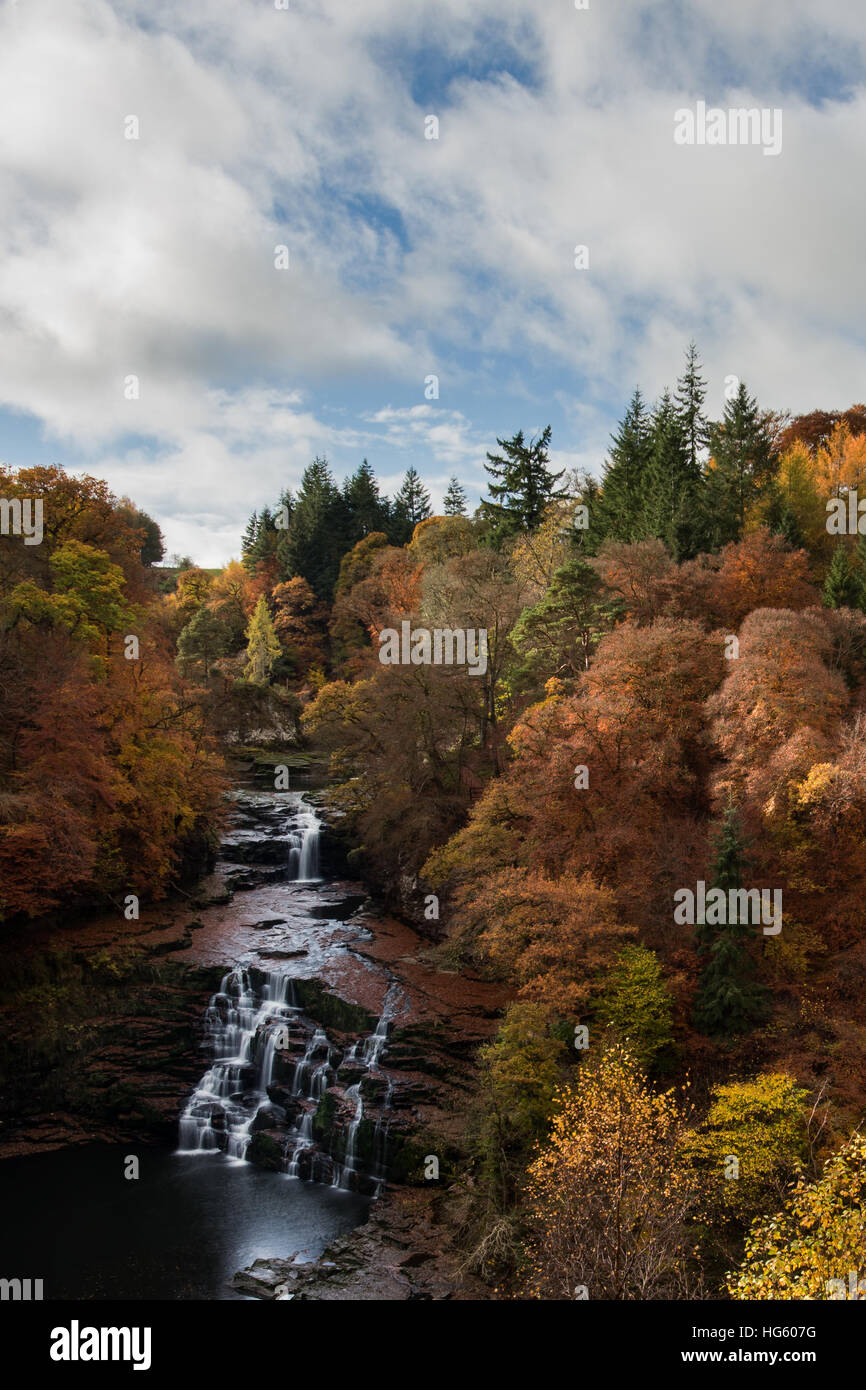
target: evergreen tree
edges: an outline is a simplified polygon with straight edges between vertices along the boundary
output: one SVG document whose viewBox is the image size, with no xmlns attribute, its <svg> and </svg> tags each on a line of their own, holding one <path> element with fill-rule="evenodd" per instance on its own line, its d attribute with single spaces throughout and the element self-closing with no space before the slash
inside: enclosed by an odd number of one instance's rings
<svg viewBox="0 0 866 1390">
<path fill-rule="evenodd" d="M 698 489 L 699 480 L 692 470 L 682 420 L 669 391 L 665 390 L 653 414 L 649 458 L 646 472 L 643 513 L 644 533 L 661 539 L 677 559 L 689 558 L 697 551 L 700 526 Z"/>
<path fill-rule="evenodd" d="M 557 489 L 556 485 L 563 476 L 563 472 L 553 474 L 549 468 L 549 446 L 552 430 L 549 424 L 538 437 L 527 444 L 521 430 L 510 440 L 496 439 L 503 454 L 487 453 L 488 462 L 485 467 L 492 480 L 488 485 L 490 498 L 483 501 L 480 508 L 482 518 L 490 524 L 490 543 L 497 549 L 506 538 L 522 531 L 532 531 L 538 527 L 550 501 L 566 495 L 565 489 Z"/>
<path fill-rule="evenodd" d="M 383 531 L 387 526 L 389 518 L 389 508 L 386 500 L 381 497 L 377 481 L 368 460 L 364 458 L 355 473 L 344 482 L 343 496 L 347 511 L 351 545 L 373 532 Z"/>
<path fill-rule="evenodd" d="M 247 630 L 247 661 L 244 673 L 245 679 L 258 684 L 267 684 L 275 662 L 281 655 L 281 646 L 276 634 L 266 600 L 262 594 L 258 601 Z"/>
<path fill-rule="evenodd" d="M 694 1010 L 694 1020 L 697 1027 L 708 1035 L 731 1034 L 744 1031 L 763 1016 L 765 1009 L 765 991 L 753 981 L 755 966 L 749 947 L 755 936 L 754 928 L 749 921 L 729 920 L 739 914 L 730 911 L 729 890 L 741 888 L 744 864 L 744 846 L 735 809 L 728 806 L 717 842 L 712 888 L 721 888 L 727 897 L 726 921 L 720 925 L 697 923 L 696 949 L 707 958 L 701 974 Z"/>
<path fill-rule="evenodd" d="M 449 485 L 444 498 L 444 514 L 450 516 L 467 515 L 467 507 L 465 490 L 456 475 L 452 475 L 449 481 Z"/>
<path fill-rule="evenodd" d="M 305 470 L 294 504 L 290 526 L 280 547 L 282 578 L 287 579 L 297 576 L 305 578 L 319 599 L 330 600 L 339 571 L 340 560 L 351 544 L 349 512 L 345 499 L 334 483 L 327 460 L 318 456 Z"/>
<path fill-rule="evenodd" d="M 249 519 L 241 540 L 241 551 L 243 565 L 249 570 L 254 570 L 254 565 L 251 556 L 258 532 L 258 516 L 255 509 Z"/>
<path fill-rule="evenodd" d="M 823 602 L 825 607 L 836 609 L 844 607 L 854 609 L 859 606 L 862 592 L 862 579 L 852 565 L 848 549 L 844 544 L 838 544 L 834 550 L 830 567 L 823 588 Z"/>
<path fill-rule="evenodd" d="M 642 535 L 642 519 L 647 473 L 652 447 L 650 421 L 640 389 L 636 387 L 625 415 L 612 439 L 612 445 L 603 471 L 601 499 L 598 508 L 597 522 L 604 537 L 631 543 Z"/>
<path fill-rule="evenodd" d="M 682 425 L 691 475 L 695 478 L 699 477 L 700 469 L 698 455 L 707 438 L 707 423 L 702 410 L 706 394 L 706 383 L 701 374 L 701 365 L 696 345 L 692 340 L 686 352 L 686 368 L 678 381 L 674 397 L 676 409 Z"/>
<path fill-rule="evenodd" d="M 431 515 L 430 498 L 415 468 L 411 465 L 405 475 L 402 485 L 393 502 L 390 529 L 390 536 L 392 543 L 400 545 L 405 544 L 410 540 L 415 526 Z"/>
<path fill-rule="evenodd" d="M 211 665 L 219 657 L 229 652 L 232 645 L 232 633 L 230 627 L 209 608 L 202 606 L 189 620 L 180 633 L 177 644 L 178 658 L 185 666 L 192 662 L 202 662 L 205 681 L 209 677 Z"/>
<path fill-rule="evenodd" d="M 280 537 L 280 533 L 276 529 L 274 516 L 269 507 L 265 506 L 258 518 L 255 536 L 248 553 L 244 557 L 245 567 L 254 574 L 259 564 L 267 561 L 275 555 Z"/>
<path fill-rule="evenodd" d="M 590 658 L 602 635 L 613 627 L 623 607 L 622 601 L 607 590 L 596 570 L 579 558 L 574 558 L 555 572 L 548 590 L 539 603 L 523 612 L 512 633 L 512 644 L 541 666 L 545 674 L 574 677 L 589 668 Z"/>
<path fill-rule="evenodd" d="M 707 521 L 712 542 L 716 547 L 739 539 L 743 531 L 746 513 L 772 470 L 772 445 L 765 423 L 759 411 L 755 398 L 750 396 L 744 383 L 740 383 L 736 396 L 726 404 L 722 422 L 711 426 L 709 432 L 711 464 L 707 472 Z"/>
</svg>

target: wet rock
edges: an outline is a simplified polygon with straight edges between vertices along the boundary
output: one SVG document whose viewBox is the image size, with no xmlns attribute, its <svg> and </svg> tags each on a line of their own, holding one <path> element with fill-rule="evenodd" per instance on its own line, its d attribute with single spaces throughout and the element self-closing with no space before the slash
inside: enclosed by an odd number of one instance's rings
<svg viewBox="0 0 866 1390">
<path fill-rule="evenodd" d="M 248 1162 L 270 1171 L 282 1171 L 285 1165 L 286 1151 L 286 1140 L 284 1135 L 273 1131 L 263 1130 L 254 1134 L 247 1148 L 245 1156 Z"/>
</svg>

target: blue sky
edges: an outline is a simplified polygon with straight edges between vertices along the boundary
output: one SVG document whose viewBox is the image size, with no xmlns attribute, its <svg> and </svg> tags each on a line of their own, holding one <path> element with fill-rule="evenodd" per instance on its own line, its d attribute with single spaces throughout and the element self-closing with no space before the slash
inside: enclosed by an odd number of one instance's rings
<svg viewBox="0 0 866 1390">
<path fill-rule="evenodd" d="M 0 13 L 0 458 L 14 465 L 53 461 L 103 476 L 159 519 L 170 547 L 215 565 L 235 554 L 246 516 L 297 482 L 313 455 L 326 454 L 340 478 L 367 456 L 389 492 L 414 463 L 438 503 L 453 472 L 476 500 L 484 492 L 484 454 L 498 436 L 552 426 L 556 465 L 600 471 L 609 434 L 636 383 L 651 398 L 676 379 L 686 343 L 694 336 L 704 357 L 710 413 L 721 413 L 725 377 L 738 374 L 772 408 L 843 407 L 866 396 L 862 252 L 865 17 L 846 0 L 728 0 L 594 0 L 581 12 L 568 0 L 292 0 L 287 12 L 264 0 L 207 0 L 191 8 L 160 0 L 13 0 Z M 700 99 L 724 107 L 781 108 L 784 138 L 778 159 L 755 147 L 677 147 L 672 138 L 675 111 Z M 575 245 L 590 246 L 590 269 L 574 269 Z M 425 377 L 439 376 L 439 400 L 425 401 Z M 275 246 L 289 246 L 290 268 L 275 269 Z M 139 118 L 139 139 L 123 138 L 128 115 Z M 439 118 L 439 139 L 425 140 L 427 116 Z M 124 382 L 139 377 L 139 399 L 125 399 Z"/>
</svg>

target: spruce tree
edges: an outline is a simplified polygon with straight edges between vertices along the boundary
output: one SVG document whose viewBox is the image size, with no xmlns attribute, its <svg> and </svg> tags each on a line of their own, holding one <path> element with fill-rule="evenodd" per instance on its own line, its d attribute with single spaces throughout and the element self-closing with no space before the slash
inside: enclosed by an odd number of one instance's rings
<svg viewBox="0 0 866 1390">
<path fill-rule="evenodd" d="M 340 560 L 351 544 L 348 508 L 344 497 L 334 483 L 327 460 L 318 456 L 305 470 L 295 501 L 289 530 L 281 546 L 281 577 L 286 580 L 296 576 L 304 577 L 320 599 L 330 601 L 339 571 Z"/>
<path fill-rule="evenodd" d="M 564 472 L 554 473 L 549 469 L 549 446 L 552 430 L 549 424 L 539 436 L 527 443 L 522 430 L 507 440 L 496 438 L 502 454 L 487 453 L 488 462 L 485 467 L 492 480 L 488 485 L 489 497 L 480 504 L 481 517 L 490 524 L 489 541 L 497 549 L 507 537 L 537 529 L 550 501 L 566 495 L 566 490 L 556 487 Z"/>
<path fill-rule="evenodd" d="M 343 496 L 348 515 L 348 525 L 352 544 L 372 533 L 384 530 L 388 522 L 388 505 L 380 494 L 378 483 L 368 460 L 364 458 L 354 474 L 345 480 L 343 491 Z"/>
<path fill-rule="evenodd" d="M 244 563 L 251 573 L 255 573 L 259 563 L 267 561 L 275 554 L 279 538 L 275 525 L 274 516 L 267 505 L 260 514 L 257 521 L 255 538 L 245 559 Z"/>
<path fill-rule="evenodd" d="M 844 543 L 839 543 L 834 550 L 830 567 L 823 588 L 823 602 L 825 607 L 835 609 L 843 607 L 853 609 L 859 607 L 862 591 L 862 581 L 859 574 L 852 565 L 849 551 Z"/>
<path fill-rule="evenodd" d="M 707 471 L 707 521 L 714 547 L 739 539 L 743 532 L 747 512 L 772 470 L 772 446 L 766 426 L 759 411 L 756 399 L 750 396 L 745 385 L 741 382 L 735 397 L 726 404 L 722 423 L 710 426 L 709 439 L 712 466 Z"/>
<path fill-rule="evenodd" d="M 631 542 L 641 537 L 647 473 L 652 447 L 650 418 L 640 389 L 635 388 L 625 415 L 612 439 L 608 460 L 604 464 L 601 496 L 594 519 L 605 539 Z"/>
<path fill-rule="evenodd" d="M 467 507 L 465 490 L 456 475 L 452 475 L 449 481 L 449 485 L 444 497 L 444 514 L 448 516 L 462 516 L 467 514 Z"/>
<path fill-rule="evenodd" d="M 698 481 L 692 472 L 682 420 L 667 388 L 653 412 L 650 451 L 645 480 L 643 512 L 643 527 L 645 534 L 660 538 L 677 559 L 689 558 L 697 550 L 697 537 L 700 529 Z"/>
<path fill-rule="evenodd" d="M 249 519 L 241 540 L 241 547 L 242 561 L 246 569 L 253 569 L 254 565 L 251 559 L 251 554 L 256 538 L 258 527 L 258 516 L 255 509 Z"/>
<path fill-rule="evenodd" d="M 699 453 L 706 442 L 707 434 L 707 423 L 702 410 L 706 394 L 706 383 L 701 374 L 701 362 L 693 340 L 686 351 L 686 367 L 678 381 L 674 396 L 675 406 L 683 428 L 691 475 L 696 479 L 700 474 Z"/>
<path fill-rule="evenodd" d="M 430 498 L 415 468 L 411 465 L 406 473 L 400 489 L 395 498 L 392 506 L 389 535 L 394 544 L 405 544 L 410 540 L 415 526 L 431 515 Z"/>
<path fill-rule="evenodd" d="M 749 921 L 731 921 L 729 890 L 740 888 L 745 864 L 743 842 L 734 808 L 730 806 L 726 810 L 717 844 L 712 887 L 725 891 L 727 907 L 726 920 L 722 925 L 697 924 L 696 949 L 706 957 L 694 1005 L 694 1021 L 699 1030 L 711 1036 L 743 1032 L 763 1017 L 765 1010 L 765 991 L 753 979 L 755 967 L 749 944 L 755 939 L 755 929 Z"/>
</svg>

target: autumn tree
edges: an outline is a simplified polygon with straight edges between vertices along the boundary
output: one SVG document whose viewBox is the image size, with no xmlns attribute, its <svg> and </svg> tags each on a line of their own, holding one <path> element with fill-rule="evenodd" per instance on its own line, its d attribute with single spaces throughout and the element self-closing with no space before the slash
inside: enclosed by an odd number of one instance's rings
<svg viewBox="0 0 866 1390">
<path fill-rule="evenodd" d="M 852 1296 L 851 1276 L 854 1272 L 854 1296 L 863 1297 L 859 1290 L 866 1244 L 866 1137 L 857 1131 L 826 1163 L 821 1177 L 813 1183 L 801 1174 L 781 1210 L 769 1217 L 757 1218 L 748 1237 L 742 1266 L 728 1275 L 727 1286 L 731 1297 L 738 1300 L 800 1300 L 819 1301 Z"/>
<path fill-rule="evenodd" d="M 104 483 L 88 477 L 72 478 L 59 468 L 20 470 L 3 488 L 43 499 L 46 522 L 40 556 L 32 558 L 7 540 L 0 541 L 0 662 L 5 677 L 0 715 L 0 916 L 38 916 L 62 904 L 64 910 L 90 903 L 121 905 L 125 896 L 161 897 L 185 863 L 204 862 L 218 820 L 221 789 L 219 766 L 198 699 L 176 672 L 158 598 L 141 559 L 141 534 L 127 503 L 117 503 Z"/>
<path fill-rule="evenodd" d="M 640 1300 L 688 1297 L 693 1292 L 688 1223 L 694 1200 L 684 1153 L 688 1110 L 673 1090 L 658 1094 L 649 1088 L 636 1062 L 623 1047 L 612 1047 L 595 1063 L 582 1067 L 578 1085 L 558 1092 L 551 1137 L 528 1170 L 527 1219 L 529 1226 L 527 1291 L 535 1297 L 573 1300 L 582 1288 L 589 1299 Z"/>
<path fill-rule="evenodd" d="M 522 869 L 510 868 L 487 874 L 481 881 L 458 892 L 449 930 L 462 951 L 474 959 L 488 962 L 518 986 L 519 997 L 547 1006 L 561 1016 L 577 1018 L 586 1011 L 597 988 L 598 969 L 610 964 L 615 952 L 634 932 L 621 924 L 613 894 L 598 884 L 586 873 L 580 880 L 567 873 L 552 877 Z"/>
<path fill-rule="evenodd" d="M 246 679 L 259 684 L 268 683 L 274 663 L 280 655 L 281 649 L 266 601 L 262 595 L 258 601 L 247 630 L 247 661 L 244 674 Z"/>
<path fill-rule="evenodd" d="M 722 1083 L 713 1089 L 709 1111 L 689 1143 L 689 1156 L 699 1180 L 701 1210 L 705 1221 L 722 1226 L 733 1223 L 743 1226 L 780 1199 L 806 1155 L 807 1100 L 809 1094 L 785 1073 L 763 1073 L 749 1080 Z"/>
<path fill-rule="evenodd" d="M 292 661 L 298 676 L 303 677 L 313 667 L 323 668 L 326 658 L 325 626 L 327 619 L 327 608 L 318 601 L 309 584 L 299 575 L 293 579 L 275 586 L 272 596 L 275 609 L 274 628 L 278 640 Z"/>
<path fill-rule="evenodd" d="M 245 566 L 236 560 L 231 560 L 213 579 L 208 591 L 207 601 L 208 606 L 218 619 L 225 624 L 231 634 L 232 650 L 238 649 L 243 642 L 245 631 L 254 602 L 253 595 L 254 587 Z"/>
<path fill-rule="evenodd" d="M 601 990 L 594 1008 L 595 1019 L 625 1045 L 643 1069 L 650 1072 L 670 1058 L 673 1041 L 672 996 L 664 981 L 662 970 L 656 953 L 637 943 L 624 946 L 604 975 Z"/>
</svg>

